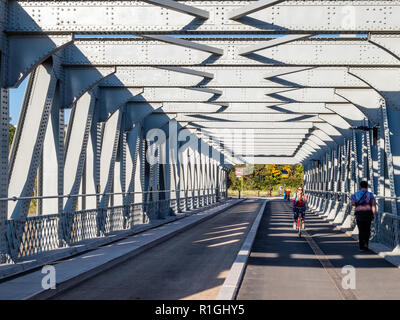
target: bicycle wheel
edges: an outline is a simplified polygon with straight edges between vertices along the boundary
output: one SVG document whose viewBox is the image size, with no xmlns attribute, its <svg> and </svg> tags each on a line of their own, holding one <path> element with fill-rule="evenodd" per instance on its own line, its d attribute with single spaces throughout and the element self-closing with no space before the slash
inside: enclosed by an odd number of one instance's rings
<svg viewBox="0 0 400 320">
<path fill-rule="evenodd" d="M 298 217 L 297 226 L 298 224 L 298 236 L 301 237 L 301 219 L 302 218 Z"/>
</svg>

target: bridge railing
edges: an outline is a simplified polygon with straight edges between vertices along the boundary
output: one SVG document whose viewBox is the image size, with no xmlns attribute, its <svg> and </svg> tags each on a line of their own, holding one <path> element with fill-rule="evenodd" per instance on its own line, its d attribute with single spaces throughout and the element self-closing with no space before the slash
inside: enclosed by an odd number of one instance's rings
<svg viewBox="0 0 400 320">
<path fill-rule="evenodd" d="M 400 230 L 400 217 L 389 213 L 384 213 L 381 215 L 379 229 L 378 228 L 377 238 L 378 242 L 383 244 L 393 249 L 399 245 L 399 235 L 398 231 Z"/>
<path fill-rule="evenodd" d="M 155 220 L 162 219 L 168 216 L 178 215 L 193 209 L 218 205 L 221 201 L 226 199 L 227 194 L 216 189 L 205 189 L 203 190 L 192 190 L 190 196 L 177 199 L 164 199 L 103 208 L 89 209 L 63 213 L 33 216 L 29 216 L 23 221 L 12 219 L 7 220 L 7 230 L 6 239 L 10 256 L 6 262 L 10 263 L 20 261 L 36 255 L 58 249 L 85 243 L 91 240 L 107 236 L 116 232 L 133 229 L 150 223 Z M 152 191 L 152 192 L 164 195 L 171 190 Z M 9 201 L 18 200 L 18 198 L 10 198 Z M 178 193 L 183 195 L 186 190 Z M 75 195 L 80 197 L 89 195 Z M 114 193 L 114 195 L 122 193 Z M 39 197 L 31 197 L 38 199 Z"/>
<path fill-rule="evenodd" d="M 340 225 L 346 229 L 353 229 L 355 226 L 355 219 L 354 210 L 350 201 L 351 193 L 345 192 L 341 192 L 314 190 L 306 190 L 306 193 L 309 194 L 311 207 L 336 224 Z M 379 243 L 383 244 L 391 249 L 399 248 L 400 244 L 400 216 L 391 212 L 387 212 L 388 207 L 387 203 L 393 201 L 400 202 L 400 198 L 376 196 L 377 210 L 372 226 L 372 233 L 373 241 Z M 343 206 L 336 206 L 336 204 L 340 202 Z"/>
</svg>

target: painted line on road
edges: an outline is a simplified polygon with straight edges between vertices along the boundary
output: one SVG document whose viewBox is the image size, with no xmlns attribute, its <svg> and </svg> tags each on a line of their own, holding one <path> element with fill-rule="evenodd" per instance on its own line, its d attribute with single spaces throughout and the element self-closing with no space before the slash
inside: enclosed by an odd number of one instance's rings
<svg viewBox="0 0 400 320">
<path fill-rule="evenodd" d="M 375 242 L 370 242 L 368 248 L 384 259 L 399 269 L 400 269 L 400 252 L 394 250 L 383 244 Z M 358 234 L 355 234 L 353 229 L 349 232 L 349 228 L 343 227 L 342 225 L 334 223 L 333 221 L 329 220 L 321 214 L 318 208 L 316 208 L 311 210 L 313 214 L 317 216 L 334 227 L 334 230 L 339 231 L 354 239 L 358 241 Z"/>
<path fill-rule="evenodd" d="M 335 268 L 329 259 L 315 241 L 312 236 L 309 235 L 307 231 L 303 230 L 302 234 L 313 251 L 315 255 L 320 262 L 323 267 L 326 271 L 337 289 L 344 300 L 359 300 L 353 290 L 349 289 L 344 289 L 342 286 L 342 277 L 336 272 Z"/>
</svg>

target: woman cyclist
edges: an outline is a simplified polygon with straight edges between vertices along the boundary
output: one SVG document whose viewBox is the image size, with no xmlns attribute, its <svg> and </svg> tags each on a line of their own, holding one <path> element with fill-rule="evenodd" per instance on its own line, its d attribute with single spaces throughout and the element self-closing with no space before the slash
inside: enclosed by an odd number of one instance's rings
<svg viewBox="0 0 400 320">
<path fill-rule="evenodd" d="M 307 197 L 304 193 L 304 191 L 302 187 L 300 187 L 302 186 L 298 187 L 297 192 L 294 196 L 292 200 L 293 202 L 293 208 L 294 218 L 293 229 L 296 230 L 297 224 L 297 220 L 300 214 L 303 221 L 303 227 L 304 229 L 305 210 L 306 212 L 307 202 Z"/>
</svg>

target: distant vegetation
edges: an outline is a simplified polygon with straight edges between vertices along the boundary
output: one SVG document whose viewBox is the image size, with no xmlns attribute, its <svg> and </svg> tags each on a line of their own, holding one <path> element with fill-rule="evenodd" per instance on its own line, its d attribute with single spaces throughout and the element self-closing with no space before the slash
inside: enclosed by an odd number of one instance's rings
<svg viewBox="0 0 400 320">
<path fill-rule="evenodd" d="M 15 134 L 16 128 L 16 127 L 11 124 L 9 124 L 9 146 L 11 147 L 12 142 Z"/>
<path fill-rule="evenodd" d="M 265 165 L 254 165 L 254 169 L 251 174 L 244 176 L 243 183 L 243 189 L 247 195 L 256 195 L 260 192 L 261 195 L 266 195 L 271 185 L 273 188 L 273 195 L 277 195 L 279 186 L 289 186 L 292 191 L 296 190 L 298 186 L 304 184 L 304 167 L 301 165 L 280 165 L 269 164 Z M 241 181 L 236 176 L 236 169 L 242 166 L 234 166 L 229 173 L 229 188 L 231 194 L 237 194 L 241 187 Z M 289 174 L 287 178 L 283 178 L 282 173 L 285 169 Z"/>
</svg>

